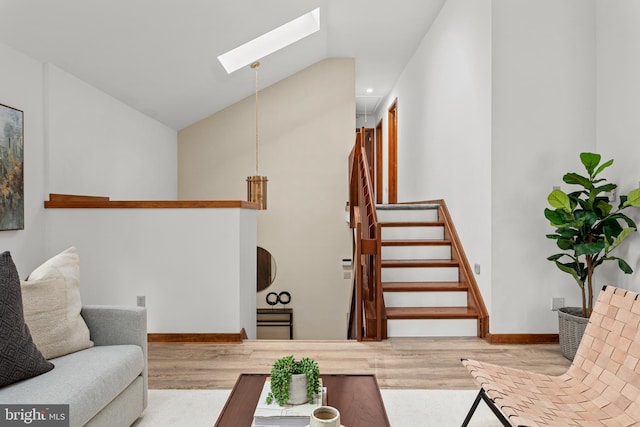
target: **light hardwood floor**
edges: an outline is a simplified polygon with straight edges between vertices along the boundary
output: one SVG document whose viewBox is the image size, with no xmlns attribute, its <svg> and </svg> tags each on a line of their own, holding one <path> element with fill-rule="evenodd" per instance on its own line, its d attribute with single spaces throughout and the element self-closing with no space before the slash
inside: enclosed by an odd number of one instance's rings
<svg viewBox="0 0 640 427">
<path fill-rule="evenodd" d="M 241 344 L 173 343 L 149 343 L 149 387 L 153 389 L 231 389 L 240 373 L 268 373 L 273 362 L 280 357 L 292 354 L 297 358 L 310 357 L 318 362 L 321 374 L 362 373 L 374 373 L 381 388 L 413 389 L 477 389 L 476 385 L 460 362 L 460 358 L 469 358 L 554 375 L 563 374 L 571 363 L 561 355 L 559 344 L 517 345 L 494 345 L 477 338 L 394 338 L 381 342 L 282 340 L 247 340 Z"/>
</svg>

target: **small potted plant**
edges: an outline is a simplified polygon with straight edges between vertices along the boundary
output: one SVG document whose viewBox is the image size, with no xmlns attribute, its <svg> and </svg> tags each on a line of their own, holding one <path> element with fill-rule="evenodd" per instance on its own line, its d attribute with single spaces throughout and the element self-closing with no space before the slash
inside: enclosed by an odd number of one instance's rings
<svg viewBox="0 0 640 427">
<path fill-rule="evenodd" d="M 277 360 L 273 365 L 271 372 L 271 389 L 267 396 L 267 403 L 271 404 L 274 400 L 281 406 L 288 404 L 293 404 L 312 403 L 316 395 L 320 393 L 319 367 L 313 359 L 306 358 L 296 361 L 294 356 L 290 355 Z"/>
<path fill-rule="evenodd" d="M 552 234 L 546 234 L 547 238 L 555 240 L 561 252 L 548 257 L 560 270 L 571 275 L 581 289 L 582 299 L 582 308 L 568 307 L 559 309 L 560 325 L 560 342 L 563 354 L 567 358 L 572 360 L 592 311 L 594 294 L 594 271 L 606 261 L 616 261 L 620 270 L 627 274 L 632 273 L 632 269 L 626 261 L 611 254 L 627 237 L 637 229 L 635 222 L 621 211 L 631 207 L 640 207 L 640 188 L 632 190 L 628 195 L 621 195 L 617 207 L 614 200 L 610 201 L 608 193 L 614 194 L 617 185 L 597 177 L 601 172 L 613 164 L 613 159 L 601 164 L 601 158 L 599 154 L 585 152 L 580 154 L 580 159 L 587 172 L 587 177 L 573 172 L 563 175 L 563 181 L 567 184 L 580 186 L 579 190 L 567 194 L 557 188 L 548 195 L 548 201 L 553 209 L 546 208 L 544 214 L 556 231 Z M 579 325 L 565 323 L 573 321 Z"/>
</svg>

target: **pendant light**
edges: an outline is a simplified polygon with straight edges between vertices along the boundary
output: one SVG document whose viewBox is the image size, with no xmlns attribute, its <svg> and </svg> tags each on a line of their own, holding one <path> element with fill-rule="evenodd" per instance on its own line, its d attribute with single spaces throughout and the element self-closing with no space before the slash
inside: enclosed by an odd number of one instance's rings
<svg viewBox="0 0 640 427">
<path fill-rule="evenodd" d="M 267 206 L 267 176 L 259 176 L 259 143 L 258 100 L 258 88 L 259 90 L 258 72 L 259 62 L 255 62 L 251 64 L 251 68 L 255 69 L 255 122 L 255 153 L 256 157 L 255 164 L 256 164 L 255 175 L 247 177 L 247 200 L 258 204 L 258 210 L 266 210 Z"/>
</svg>

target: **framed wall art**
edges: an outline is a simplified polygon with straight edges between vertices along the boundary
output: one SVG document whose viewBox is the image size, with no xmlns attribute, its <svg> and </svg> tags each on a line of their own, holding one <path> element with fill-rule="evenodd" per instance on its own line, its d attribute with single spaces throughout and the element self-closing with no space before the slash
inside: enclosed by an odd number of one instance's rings
<svg viewBox="0 0 640 427">
<path fill-rule="evenodd" d="M 24 136 L 23 111 L 4 105 L 0 103 L 0 231 L 7 230 L 24 230 Z"/>
</svg>

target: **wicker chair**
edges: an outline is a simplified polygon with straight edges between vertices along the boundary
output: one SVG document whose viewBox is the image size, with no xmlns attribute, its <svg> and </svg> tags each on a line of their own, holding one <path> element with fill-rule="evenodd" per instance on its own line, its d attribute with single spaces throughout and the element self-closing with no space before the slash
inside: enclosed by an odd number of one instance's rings
<svg viewBox="0 0 640 427">
<path fill-rule="evenodd" d="M 467 426 L 480 400 L 484 400 L 505 426 L 640 426 L 640 301 L 637 293 L 609 286 L 600 293 L 573 362 L 565 374 L 558 376 L 551 376 L 470 360 L 462 361 L 481 388 L 479 393 L 463 424 Z"/>
</svg>

